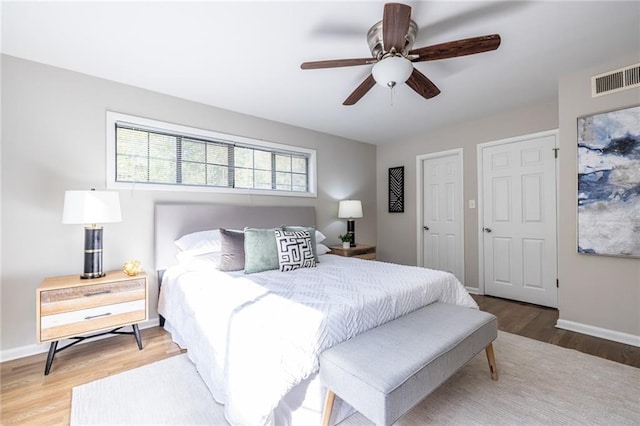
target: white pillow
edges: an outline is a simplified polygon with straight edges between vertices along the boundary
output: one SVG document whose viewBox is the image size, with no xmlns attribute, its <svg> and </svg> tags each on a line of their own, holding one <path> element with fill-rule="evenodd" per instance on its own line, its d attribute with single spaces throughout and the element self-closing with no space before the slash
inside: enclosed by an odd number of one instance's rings
<svg viewBox="0 0 640 426">
<path fill-rule="evenodd" d="M 212 230 L 200 231 L 188 234 L 183 236 L 174 242 L 181 251 L 193 256 L 214 252 L 221 252 L 221 237 L 218 229 L 214 229 Z"/>
<path fill-rule="evenodd" d="M 332 250 L 324 244 L 317 244 L 316 247 L 316 251 L 318 256 L 326 254 Z"/>
<path fill-rule="evenodd" d="M 221 261 L 221 252 L 212 252 L 199 255 L 192 255 L 187 252 L 179 252 L 176 256 L 180 265 L 189 269 L 190 270 L 208 268 L 212 268 L 219 269 Z"/>
<path fill-rule="evenodd" d="M 315 232 L 315 237 L 317 245 L 319 243 L 320 243 L 326 239 L 326 236 L 321 232 L 316 229 Z M 320 254 L 319 252 L 318 254 Z"/>
</svg>

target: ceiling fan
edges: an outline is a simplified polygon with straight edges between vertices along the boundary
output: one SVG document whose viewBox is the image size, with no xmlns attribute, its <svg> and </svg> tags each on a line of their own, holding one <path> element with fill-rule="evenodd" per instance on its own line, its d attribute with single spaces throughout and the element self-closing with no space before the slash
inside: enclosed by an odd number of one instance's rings
<svg viewBox="0 0 640 426">
<path fill-rule="evenodd" d="M 464 39 L 413 49 L 413 45 L 418 29 L 416 23 L 411 20 L 411 6 L 397 3 L 388 3 L 384 5 L 383 20 L 372 26 L 367 33 L 367 40 L 373 57 L 305 62 L 300 65 L 303 70 L 374 64 L 371 74 L 349 95 L 342 105 L 355 105 L 376 83 L 390 88 L 406 82 L 409 87 L 426 99 L 437 96 L 440 92 L 435 84 L 413 66 L 413 62 L 419 62 L 436 60 L 469 55 L 494 50 L 499 47 L 501 40 L 499 35 L 495 34 Z"/>
</svg>

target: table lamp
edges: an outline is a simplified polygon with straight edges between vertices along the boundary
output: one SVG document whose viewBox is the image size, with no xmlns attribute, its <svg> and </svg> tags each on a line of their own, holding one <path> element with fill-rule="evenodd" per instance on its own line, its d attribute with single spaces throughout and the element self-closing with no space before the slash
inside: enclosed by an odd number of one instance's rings
<svg viewBox="0 0 640 426">
<path fill-rule="evenodd" d="M 77 190 L 65 191 L 63 215 L 62 224 L 85 224 L 84 271 L 80 278 L 87 279 L 98 278 L 104 276 L 102 261 L 102 246 L 103 240 L 101 223 L 120 222 L 122 219 L 118 192 L 108 191 L 98 191 L 92 190 Z"/>
<path fill-rule="evenodd" d="M 347 219 L 347 232 L 350 236 L 351 234 L 350 247 L 356 247 L 355 238 L 355 223 L 354 219 L 363 217 L 362 205 L 360 200 L 344 200 L 339 202 L 339 206 L 338 217 Z"/>
</svg>

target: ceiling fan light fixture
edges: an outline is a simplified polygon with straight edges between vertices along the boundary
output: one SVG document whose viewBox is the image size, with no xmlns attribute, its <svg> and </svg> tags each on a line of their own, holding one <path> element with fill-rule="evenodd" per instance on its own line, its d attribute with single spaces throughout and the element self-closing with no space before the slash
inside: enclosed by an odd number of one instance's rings
<svg viewBox="0 0 640 426">
<path fill-rule="evenodd" d="M 392 88 L 397 85 L 405 83 L 411 75 L 413 71 L 413 64 L 407 58 L 397 55 L 385 57 L 375 64 L 372 69 L 372 74 L 376 82 L 383 87 Z"/>
</svg>

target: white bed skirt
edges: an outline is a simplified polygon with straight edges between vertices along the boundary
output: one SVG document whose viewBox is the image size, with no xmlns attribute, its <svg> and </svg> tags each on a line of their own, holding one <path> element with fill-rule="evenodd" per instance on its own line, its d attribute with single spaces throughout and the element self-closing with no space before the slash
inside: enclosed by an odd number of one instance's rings
<svg viewBox="0 0 640 426">
<path fill-rule="evenodd" d="M 296 426 L 317 425 L 321 424 L 322 416 L 326 394 L 326 389 L 321 385 L 318 373 L 314 373 L 288 392 L 277 407 L 272 414 L 270 423 L 275 426 Z M 331 424 L 337 424 L 352 414 L 355 410 L 337 397 L 335 400 L 332 412 L 332 419 Z M 174 342 L 182 348 L 186 348 L 178 332 L 172 328 L 170 323 L 166 320 L 164 327 L 171 335 Z M 212 388 L 203 380 L 216 400 L 215 395 Z M 187 348 L 187 356 L 191 355 Z"/>
</svg>

